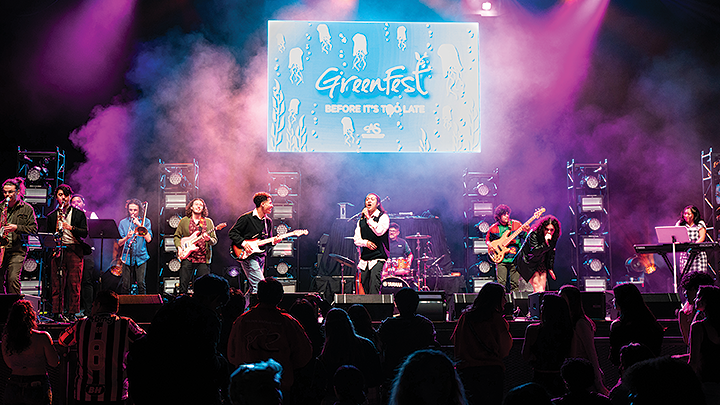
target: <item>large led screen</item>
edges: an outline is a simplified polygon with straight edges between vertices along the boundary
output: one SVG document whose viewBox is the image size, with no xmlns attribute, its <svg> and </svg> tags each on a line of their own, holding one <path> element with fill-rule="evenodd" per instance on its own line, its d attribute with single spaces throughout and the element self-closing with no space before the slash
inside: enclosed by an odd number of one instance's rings
<svg viewBox="0 0 720 405">
<path fill-rule="evenodd" d="M 280 152 L 480 152 L 478 24 L 474 23 L 326 22 L 291 21 L 270 21 L 268 51 L 268 150 Z"/>
</svg>

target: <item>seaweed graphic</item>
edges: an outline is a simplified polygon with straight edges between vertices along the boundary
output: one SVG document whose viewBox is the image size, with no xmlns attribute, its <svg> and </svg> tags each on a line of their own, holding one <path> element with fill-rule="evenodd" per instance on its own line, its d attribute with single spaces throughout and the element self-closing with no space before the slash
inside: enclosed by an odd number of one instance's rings
<svg viewBox="0 0 720 405">
<path fill-rule="evenodd" d="M 275 151 L 279 151 L 279 145 L 283 142 L 282 131 L 284 128 L 284 120 L 283 115 L 285 111 L 284 99 L 284 95 L 281 89 L 280 83 L 275 78 L 275 85 L 273 88 L 272 100 L 273 104 L 271 133 L 272 139 L 272 146 Z"/>
</svg>

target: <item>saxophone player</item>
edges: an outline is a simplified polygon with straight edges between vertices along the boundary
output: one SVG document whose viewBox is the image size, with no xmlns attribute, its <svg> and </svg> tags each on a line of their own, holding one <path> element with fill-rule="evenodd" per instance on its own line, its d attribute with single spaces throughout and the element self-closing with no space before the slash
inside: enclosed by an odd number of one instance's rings
<svg viewBox="0 0 720 405">
<path fill-rule="evenodd" d="M 17 177 L 3 181 L 3 195 L 4 199 L 0 224 L 2 230 L 0 251 L 0 293 L 15 294 L 21 294 L 20 274 L 26 254 L 26 248 L 21 238 L 21 234 L 33 234 L 37 232 L 37 221 L 33 207 L 22 200 L 25 190 L 23 178 Z"/>
<path fill-rule="evenodd" d="M 91 247 L 82 240 L 88 235 L 86 215 L 83 211 L 71 206 L 72 190 L 70 186 L 63 184 L 57 187 L 55 195 L 59 207 L 47 216 L 47 230 L 55 231 L 58 245 L 51 261 L 51 279 L 53 319 L 58 322 L 75 321 L 76 315 L 80 310 L 80 294 L 84 255 L 92 252 Z M 63 313 L 67 306 L 67 318 Z"/>
<path fill-rule="evenodd" d="M 146 284 L 145 280 L 146 270 L 146 266 L 149 256 L 146 245 L 152 241 L 151 222 L 141 210 L 143 203 L 137 199 L 131 199 L 127 201 L 125 206 L 128 216 L 120 221 L 118 228 L 121 238 L 117 243 L 123 248 L 121 257 L 122 265 L 122 275 L 121 294 L 130 294 L 132 284 L 137 282 L 138 290 L 138 294 L 146 294 Z"/>
</svg>

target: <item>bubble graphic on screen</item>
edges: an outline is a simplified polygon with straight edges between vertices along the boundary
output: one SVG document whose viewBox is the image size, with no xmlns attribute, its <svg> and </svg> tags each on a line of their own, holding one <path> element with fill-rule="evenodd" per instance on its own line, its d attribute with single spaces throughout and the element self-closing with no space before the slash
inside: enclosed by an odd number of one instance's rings
<svg viewBox="0 0 720 405">
<path fill-rule="evenodd" d="M 344 140 L 347 145 L 351 147 L 356 143 L 355 135 L 355 131 L 353 122 L 350 117 L 343 117 L 341 120 L 343 130 Z"/>
</svg>

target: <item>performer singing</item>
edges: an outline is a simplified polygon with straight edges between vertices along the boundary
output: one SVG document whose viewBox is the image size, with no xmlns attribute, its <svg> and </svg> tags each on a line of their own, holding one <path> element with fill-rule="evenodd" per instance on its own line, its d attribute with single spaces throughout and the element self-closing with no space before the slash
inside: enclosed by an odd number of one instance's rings
<svg viewBox="0 0 720 405">
<path fill-rule="evenodd" d="M 376 294 L 380 292 L 382 269 L 388 257 L 389 243 L 388 233 L 389 225 L 389 217 L 386 213 L 377 194 L 371 193 L 366 196 L 361 218 L 357 224 L 354 235 L 354 244 L 361 248 L 360 259 L 358 263 L 358 268 L 361 272 L 361 284 L 366 294 Z"/>
<path fill-rule="evenodd" d="M 496 277 L 498 283 L 507 289 L 508 277 L 510 285 L 510 291 L 518 291 L 520 274 L 515 263 L 515 258 L 520 248 L 521 241 L 526 237 L 529 230 L 529 226 L 525 226 L 520 234 L 507 245 L 509 252 L 505 254 L 502 261 L 496 264 Z M 511 210 L 509 206 L 504 204 L 500 204 L 495 208 L 494 217 L 496 221 L 489 229 L 486 235 L 486 241 L 488 248 L 490 254 L 494 253 L 494 249 L 491 244 L 492 241 L 499 239 L 503 236 L 506 231 L 512 233 L 524 226 L 520 221 L 510 219 Z"/>
<path fill-rule="evenodd" d="M 183 294 L 187 292 L 194 273 L 199 277 L 210 273 L 210 265 L 212 258 L 212 246 L 216 244 L 217 240 L 214 223 L 209 217 L 209 213 L 206 204 L 202 198 L 195 198 L 187 204 L 185 215 L 179 223 L 174 235 L 174 243 L 179 252 L 182 238 L 192 235 L 197 231 L 203 242 L 197 244 L 197 249 L 193 251 L 188 257 L 181 260 L 179 293 Z"/>
<path fill-rule="evenodd" d="M 557 241 L 561 234 L 560 223 L 554 216 L 549 215 L 540 219 L 528 234 L 519 254 L 516 258 L 519 274 L 533 286 L 533 292 L 544 292 L 547 286 L 547 276 L 549 272 L 552 279 L 556 279 L 553 269 L 555 256 L 555 249 Z"/>
<path fill-rule="evenodd" d="M 258 283 L 264 279 L 264 268 L 267 249 L 267 245 L 260 248 L 261 252 L 257 252 L 253 253 L 253 249 L 247 241 L 251 239 L 267 239 L 273 237 L 272 219 L 268 216 L 272 213 L 273 207 L 272 199 L 269 193 L 263 192 L 258 192 L 253 197 L 253 201 L 256 207 L 255 209 L 240 216 L 230 231 L 229 236 L 233 245 L 243 249 L 248 253 L 252 253 L 245 259 L 239 261 L 241 267 L 247 278 L 250 287 L 248 292 L 256 295 Z M 275 237 L 272 243 L 274 246 L 280 239 L 279 237 Z"/>
<path fill-rule="evenodd" d="M 401 268 L 400 264 L 396 270 L 394 275 L 399 276 L 405 276 L 410 274 L 410 265 L 413 259 L 413 254 L 408 244 L 405 239 L 399 238 L 400 228 L 397 223 L 394 222 L 389 224 L 388 234 L 389 238 L 389 249 L 388 256 L 392 259 L 403 258 L 407 264 L 407 268 Z"/>
<path fill-rule="evenodd" d="M 20 276 L 27 251 L 20 235 L 33 234 L 37 232 L 37 222 L 35 212 L 31 205 L 23 201 L 25 190 L 23 178 L 17 177 L 3 181 L 3 192 L 2 213 L 0 217 L 0 226 L 2 230 L 0 236 L 0 293 L 15 294 L 21 294 Z"/>
<path fill-rule="evenodd" d="M 55 231 L 58 244 L 51 261 L 51 279 L 53 319 L 58 322 L 74 321 L 80 308 L 80 290 L 83 267 L 83 256 L 90 253 L 91 249 L 83 240 L 88 234 L 86 217 L 84 212 L 70 205 L 72 190 L 69 185 L 63 184 L 58 187 L 55 195 L 59 207 L 47 216 L 47 229 Z M 68 317 L 62 315 L 67 304 Z"/>
<path fill-rule="evenodd" d="M 700 243 L 705 241 L 706 237 L 706 224 L 702 219 L 698 208 L 693 205 L 688 205 L 681 213 L 681 218 L 677 221 L 676 226 L 682 226 L 686 227 L 690 241 L 694 243 Z M 708 258 L 706 252 L 701 251 L 696 256 L 688 272 L 698 271 L 708 272 Z M 684 269 L 688 258 L 688 253 L 682 252 L 680 255 L 680 269 Z"/>
<path fill-rule="evenodd" d="M 137 294 L 146 294 L 146 267 L 149 256 L 147 249 L 147 243 L 150 243 L 152 239 L 151 222 L 142 211 L 143 203 L 137 199 L 131 199 L 126 201 L 125 208 L 128 216 L 120 221 L 118 228 L 119 233 L 121 237 L 118 241 L 118 245 L 122 247 L 121 262 L 122 260 L 122 275 L 121 294 L 131 294 L 132 283 L 137 283 Z"/>
</svg>

